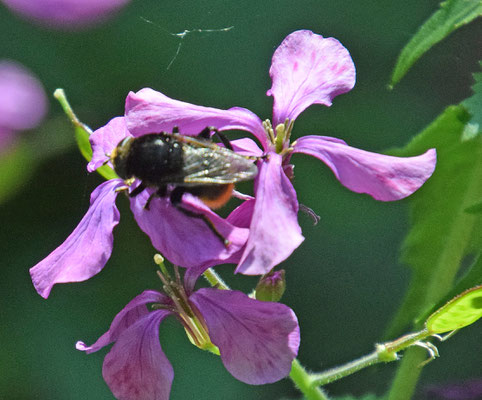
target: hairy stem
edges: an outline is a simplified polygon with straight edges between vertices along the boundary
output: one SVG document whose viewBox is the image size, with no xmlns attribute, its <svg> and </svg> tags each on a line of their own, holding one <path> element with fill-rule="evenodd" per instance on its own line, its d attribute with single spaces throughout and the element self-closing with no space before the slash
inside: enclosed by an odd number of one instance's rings
<svg viewBox="0 0 482 400">
<path fill-rule="evenodd" d="M 299 362 L 296 358 L 292 364 L 291 373 L 290 371 L 289 377 L 294 383 L 298 390 L 302 392 L 306 400 L 329 400 L 329 398 L 321 389 L 316 386 L 312 384 L 313 381 L 311 376 Z"/>
</svg>

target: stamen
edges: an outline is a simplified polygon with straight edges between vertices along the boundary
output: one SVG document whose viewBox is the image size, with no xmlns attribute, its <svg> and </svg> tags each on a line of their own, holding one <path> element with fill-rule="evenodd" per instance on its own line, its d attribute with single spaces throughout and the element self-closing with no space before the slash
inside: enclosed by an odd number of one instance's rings
<svg viewBox="0 0 482 400">
<path fill-rule="evenodd" d="M 294 120 L 285 119 L 286 133 L 286 143 L 289 143 L 294 124 Z"/>
<path fill-rule="evenodd" d="M 275 144 L 275 138 L 274 131 L 272 127 L 271 121 L 268 119 L 264 121 L 263 122 L 263 126 L 265 130 L 269 136 L 269 138 L 272 144 Z"/>
</svg>

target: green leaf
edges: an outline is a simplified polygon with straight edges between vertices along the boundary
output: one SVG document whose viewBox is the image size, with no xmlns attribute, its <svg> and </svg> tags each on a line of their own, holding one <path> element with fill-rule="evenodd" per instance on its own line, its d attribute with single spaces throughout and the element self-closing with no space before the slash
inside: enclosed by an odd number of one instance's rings
<svg viewBox="0 0 482 400">
<path fill-rule="evenodd" d="M 392 76 L 390 85 L 393 86 L 402 79 L 402 78 L 416 61 L 427 51 L 434 45 L 446 37 L 453 31 L 462 26 L 469 23 L 477 17 L 482 15 L 482 0 L 448 0 L 440 4 L 440 9 L 433 14 L 419 29 L 419 30 L 402 50 L 397 60 Z"/>
<path fill-rule="evenodd" d="M 482 213 L 482 202 L 480 202 L 475 204 L 474 204 L 466 208 L 464 211 L 468 213 L 474 214 L 478 213 Z"/>
<path fill-rule="evenodd" d="M 431 334 L 438 334 L 453 331 L 467 326 L 475 322 L 482 317 L 482 285 L 469 289 L 453 299 L 430 316 L 426 322 L 426 327 Z"/>
<path fill-rule="evenodd" d="M 89 140 L 90 133 L 87 129 L 82 126 L 74 125 L 74 129 L 76 141 L 78 146 L 79 150 L 84 158 L 89 162 L 92 158 L 92 149 Z"/>
<path fill-rule="evenodd" d="M 478 253 L 482 247 L 480 229 L 482 218 L 481 214 L 470 214 L 463 211 L 482 197 L 482 138 L 478 136 L 470 140 L 464 140 L 462 137 L 465 126 L 470 117 L 465 108 L 461 106 L 450 106 L 428 127 L 404 148 L 390 153 L 401 156 L 408 156 L 419 154 L 432 147 L 437 148 L 437 166 L 433 175 L 424 186 L 409 199 L 411 210 L 411 229 L 403 242 L 401 260 L 412 268 L 413 274 L 409 290 L 399 311 L 387 332 L 387 337 L 393 337 L 398 335 L 426 310 L 434 305 L 452 288 L 455 277 L 465 256 L 471 252 Z"/>
<path fill-rule="evenodd" d="M 89 162 L 92 158 L 92 149 L 89 140 L 90 133 L 90 129 L 88 129 L 83 125 L 74 125 L 76 139 L 79 150 L 85 159 Z M 104 165 L 100 167 L 95 171 L 107 180 L 114 179 L 119 179 L 118 175 L 108 165 Z"/>
<path fill-rule="evenodd" d="M 447 294 L 439 301 L 433 306 L 428 309 L 419 319 L 421 321 L 426 321 L 430 315 L 434 313 L 438 309 L 455 297 L 461 293 L 467 290 L 476 286 L 482 285 L 482 256 L 479 255 L 472 264 L 469 268 L 467 272 Z"/>
<path fill-rule="evenodd" d="M 472 137 L 482 132 L 482 72 L 479 72 L 472 75 L 474 76 L 475 83 L 472 87 L 474 94 L 469 98 L 463 101 L 461 105 L 465 106 L 471 115 L 471 118 L 467 127 L 465 136 L 470 139 Z M 479 62 L 479 64 L 482 69 L 482 62 Z"/>
</svg>

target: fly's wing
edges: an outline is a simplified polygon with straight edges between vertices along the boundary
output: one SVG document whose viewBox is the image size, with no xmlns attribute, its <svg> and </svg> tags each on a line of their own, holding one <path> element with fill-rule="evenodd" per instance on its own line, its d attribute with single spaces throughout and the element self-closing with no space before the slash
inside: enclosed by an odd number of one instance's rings
<svg viewBox="0 0 482 400">
<path fill-rule="evenodd" d="M 183 173 L 184 175 L 184 183 L 191 184 L 226 184 L 253 179 L 257 174 L 257 168 L 253 161 L 230 150 L 218 146 L 200 147 L 196 147 L 188 145 L 184 145 L 183 153 L 184 157 Z"/>
</svg>

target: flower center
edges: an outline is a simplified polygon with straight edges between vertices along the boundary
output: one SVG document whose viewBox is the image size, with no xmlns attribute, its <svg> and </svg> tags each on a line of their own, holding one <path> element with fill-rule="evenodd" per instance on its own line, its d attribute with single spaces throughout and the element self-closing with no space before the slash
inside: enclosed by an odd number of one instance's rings
<svg viewBox="0 0 482 400">
<path fill-rule="evenodd" d="M 263 126 L 265 130 L 267 136 L 275 152 L 279 154 L 284 155 L 291 151 L 290 146 L 290 138 L 294 123 L 294 121 L 287 119 L 282 124 L 278 124 L 273 130 L 272 122 L 268 119 L 263 122 Z"/>
<path fill-rule="evenodd" d="M 196 307 L 191 303 L 182 283 L 178 268 L 174 266 L 175 274 L 175 279 L 172 279 L 166 268 L 162 259 L 161 263 L 155 262 L 160 265 L 162 271 L 156 271 L 163 284 L 163 290 L 172 299 L 173 306 L 169 308 L 176 313 L 176 316 L 183 326 L 191 343 L 203 350 L 207 350 L 215 354 L 219 355 L 219 349 L 211 342 L 207 326 L 202 315 Z"/>
</svg>

